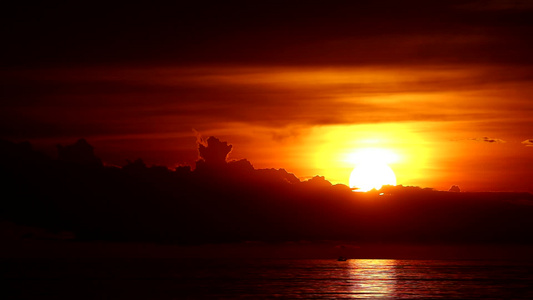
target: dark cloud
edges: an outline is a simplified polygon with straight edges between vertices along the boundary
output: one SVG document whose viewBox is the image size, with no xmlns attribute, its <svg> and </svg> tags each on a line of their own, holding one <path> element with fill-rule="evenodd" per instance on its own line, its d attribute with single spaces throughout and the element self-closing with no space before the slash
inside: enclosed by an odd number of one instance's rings
<svg viewBox="0 0 533 300">
<path fill-rule="evenodd" d="M 232 149 L 232 145 L 230 145 L 226 142 L 222 142 L 218 139 L 214 137 L 210 137 L 203 143 L 199 144 L 199 153 L 200 157 L 204 160 L 206 164 L 216 166 L 225 164 L 228 155 Z"/>
<path fill-rule="evenodd" d="M 381 79 L 379 71 L 375 82 L 349 79 L 353 76 L 364 76 L 364 70 L 340 70 L 340 74 L 318 69 L 305 70 L 273 68 L 242 69 L 238 68 L 198 69 L 164 69 L 158 70 L 128 68 L 90 69 L 82 70 L 72 69 L 50 70 L 28 70 L 10 75 L 10 71 L 2 73 L 2 93 L 6 101 L 1 103 L 0 136 L 12 138 L 101 136 L 108 135 L 154 134 L 171 131 L 188 132 L 194 127 L 215 127 L 224 122 L 240 122 L 276 128 L 295 127 L 302 128 L 315 125 L 417 121 L 440 121 L 467 120 L 481 116 L 486 118 L 497 117 L 502 109 L 512 112 L 525 111 L 527 104 L 520 100 L 516 101 L 513 107 L 504 107 L 488 100 L 483 105 L 483 110 L 470 103 L 442 103 L 437 111 L 433 103 L 423 98 L 406 101 L 380 101 L 381 98 L 406 94 L 435 94 L 452 89 L 457 92 L 475 90 L 490 82 L 492 86 L 518 80 L 522 76 L 532 75 L 524 71 L 518 76 L 500 76 L 489 80 L 484 77 L 489 70 L 470 75 L 465 77 L 462 71 L 438 71 L 421 74 L 398 70 L 381 71 L 386 78 Z M 287 136 L 294 136 L 299 133 L 290 131 L 282 135 L 272 135 L 275 140 L 282 140 Z"/>
<path fill-rule="evenodd" d="M 80 164 L 90 166 L 101 167 L 102 163 L 100 159 L 94 155 L 94 148 L 90 145 L 89 145 L 85 139 L 79 139 L 75 144 L 65 146 L 57 145 L 58 155 L 58 160 L 63 162 Z"/>
<path fill-rule="evenodd" d="M 475 1 L 387 1 L 324 1 L 302 2 L 271 1 L 251 4 L 243 1 L 230 1 L 223 4 L 185 3 L 162 5 L 117 5 L 111 4 L 86 6 L 78 4 L 46 5 L 15 4 L 3 11 L 2 23 L 3 49 L 6 59 L 2 63 L 9 66 L 129 63 L 146 64 L 180 64 L 217 63 L 323 65 L 406 64 L 424 64 L 448 61 L 467 63 L 531 63 L 530 53 L 532 45 L 527 41 L 531 34 L 531 11 L 518 4 L 512 9 L 467 9 L 463 7 L 478 7 Z M 496 3 L 485 7 L 503 6 Z"/>
<path fill-rule="evenodd" d="M 339 241 L 393 243 L 508 243 L 531 244 L 533 196 L 527 193 L 449 193 L 415 187 L 385 186 L 380 192 L 356 193 L 344 185 L 332 185 L 323 177 L 318 176 L 304 182 L 282 169 L 255 170 L 248 160 L 230 161 L 222 160 L 229 151 L 229 145 L 211 136 L 202 151 L 205 159 L 194 171 L 187 167 L 179 167 L 174 170 L 159 166 L 148 166 L 140 159 L 130 162 L 122 168 L 91 165 L 77 159 L 88 154 L 94 155 L 86 142 L 79 141 L 73 145 L 64 146 L 75 158 L 68 161 L 50 159 L 34 151 L 30 144 L 0 141 L 0 170 L 4 183 L 4 203 L 0 215 L 3 220 L 55 232 L 68 232 L 68 239 L 119 241 L 147 241 L 177 244 L 193 244 L 257 241 L 269 242 L 334 240 Z"/>
</svg>

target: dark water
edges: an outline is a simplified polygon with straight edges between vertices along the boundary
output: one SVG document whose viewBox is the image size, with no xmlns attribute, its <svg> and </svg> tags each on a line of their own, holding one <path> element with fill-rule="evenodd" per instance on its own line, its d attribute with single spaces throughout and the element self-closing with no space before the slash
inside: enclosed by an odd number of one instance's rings
<svg viewBox="0 0 533 300">
<path fill-rule="evenodd" d="M 520 261 L 411 260 L 351 260 L 343 262 L 331 260 L 231 260 L 113 259 L 115 260 L 1 260 L 1 277 L 4 284 L 0 297 L 4 299 L 231 299 L 239 298 L 254 299 L 276 298 L 293 299 L 341 299 L 345 298 L 370 299 L 533 299 L 533 263 Z"/>
</svg>

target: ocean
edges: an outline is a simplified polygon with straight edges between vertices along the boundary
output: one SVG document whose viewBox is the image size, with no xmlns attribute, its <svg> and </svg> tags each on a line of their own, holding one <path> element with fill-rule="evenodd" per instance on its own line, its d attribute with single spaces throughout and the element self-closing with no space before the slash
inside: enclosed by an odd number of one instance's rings
<svg viewBox="0 0 533 300">
<path fill-rule="evenodd" d="M 326 260 L 250 259 L 5 259 L 1 261 L 1 277 L 4 287 L 0 293 L 1 299 L 270 299 L 274 298 L 285 299 L 533 299 L 533 262 L 505 260 L 410 260 L 388 259 L 353 259 L 346 261 Z"/>
</svg>

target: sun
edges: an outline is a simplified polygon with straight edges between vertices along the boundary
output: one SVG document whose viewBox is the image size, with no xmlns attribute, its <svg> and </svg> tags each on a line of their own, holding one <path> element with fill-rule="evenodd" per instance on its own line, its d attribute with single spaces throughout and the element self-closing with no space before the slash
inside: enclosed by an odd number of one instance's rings
<svg viewBox="0 0 533 300">
<path fill-rule="evenodd" d="M 351 173 L 349 181 L 349 185 L 353 188 L 357 188 L 356 192 L 357 191 L 365 192 L 374 189 L 378 190 L 384 185 L 396 185 L 396 177 L 393 171 L 386 163 L 374 162 L 370 162 L 368 163 L 361 163 L 356 166 Z"/>
<path fill-rule="evenodd" d="M 373 189 L 379 190 L 384 185 L 396 185 L 396 177 L 394 172 L 386 162 L 390 160 L 391 156 L 389 152 L 384 151 L 380 149 L 363 149 L 353 154 L 356 159 L 356 165 L 350 175 L 349 182 L 350 187 L 356 188 L 356 191 L 363 192 L 369 191 Z"/>
</svg>

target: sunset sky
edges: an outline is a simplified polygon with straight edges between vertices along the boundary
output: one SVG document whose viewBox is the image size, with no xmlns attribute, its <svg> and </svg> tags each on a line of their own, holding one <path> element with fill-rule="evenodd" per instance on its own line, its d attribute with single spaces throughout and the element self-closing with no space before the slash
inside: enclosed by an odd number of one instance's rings
<svg viewBox="0 0 533 300">
<path fill-rule="evenodd" d="M 0 138 L 16 141 L 30 140 L 37 148 L 53 153 L 56 144 L 71 144 L 79 138 L 86 138 L 104 162 L 118 166 L 141 157 L 146 163 L 169 166 L 192 165 L 198 159 L 197 138 L 214 136 L 233 145 L 230 159 L 246 158 L 257 168 L 283 168 L 304 180 L 320 174 L 333 183 L 348 184 L 350 173 L 365 151 L 375 153 L 394 170 L 398 184 L 447 190 L 453 184 L 466 191 L 533 191 L 533 1 L 479 1 L 277 1 L 221 2 L 215 5 L 188 3 L 156 6 L 96 4 L 40 5 L 19 4 L 2 10 L 2 34 Z"/>
</svg>

